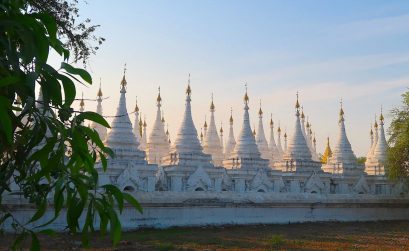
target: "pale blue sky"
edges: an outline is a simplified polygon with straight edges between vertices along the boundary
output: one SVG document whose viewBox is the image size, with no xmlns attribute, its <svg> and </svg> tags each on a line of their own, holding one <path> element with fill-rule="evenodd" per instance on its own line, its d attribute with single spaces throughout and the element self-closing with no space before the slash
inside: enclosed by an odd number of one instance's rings
<svg viewBox="0 0 409 251">
<path fill-rule="evenodd" d="M 119 96 L 119 85 L 125 61 L 128 69 L 128 109 L 132 111 L 137 95 L 140 109 L 147 119 L 148 127 L 152 125 L 155 117 L 157 88 L 161 86 L 165 114 L 173 140 L 180 125 L 184 108 L 184 94 L 188 73 L 192 75 L 191 79 L 193 92 L 192 101 L 195 124 L 199 131 L 209 107 L 211 93 L 214 92 L 217 124 L 222 121 L 226 132 L 231 106 L 234 111 L 236 137 L 241 127 L 244 81 L 248 82 L 251 112 L 251 123 L 257 125 L 257 110 L 261 98 L 265 115 L 272 113 L 275 121 L 280 120 L 283 128 L 291 135 L 294 127 L 294 104 L 296 91 L 300 91 L 300 99 L 317 135 L 319 153 L 323 151 L 326 136 L 330 136 L 332 147 L 336 142 L 338 131 L 337 121 L 340 97 L 344 100 L 347 132 L 353 148 L 358 156 L 366 155 L 369 145 L 369 127 L 382 104 L 386 112 L 400 103 L 400 95 L 409 85 L 409 1 L 211 1 L 114 1 L 88 0 L 88 4 L 81 4 L 81 15 L 92 19 L 93 23 L 101 25 L 97 33 L 107 39 L 96 56 L 91 58 L 89 68 L 96 82 L 102 77 L 104 95 L 111 97 L 104 102 L 104 114 L 114 116 Z M 89 88 L 80 88 L 88 99 L 94 97 L 98 88 L 96 84 Z M 95 110 L 95 104 L 87 101 L 87 109 Z M 266 117 L 264 126 L 269 136 L 269 129 Z M 391 118 L 386 116 L 386 124 Z"/>
</svg>

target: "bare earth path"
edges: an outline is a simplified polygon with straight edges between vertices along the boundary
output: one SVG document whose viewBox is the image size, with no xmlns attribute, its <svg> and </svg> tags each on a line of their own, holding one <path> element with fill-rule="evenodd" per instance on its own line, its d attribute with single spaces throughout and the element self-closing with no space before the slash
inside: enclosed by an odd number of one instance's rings
<svg viewBox="0 0 409 251">
<path fill-rule="evenodd" d="M 112 248 L 108 239 L 101 239 L 96 233 L 93 237 L 90 250 L 409 250 L 409 221 L 393 221 L 388 222 L 346 223 L 313 223 L 282 225 L 227 226 L 223 227 L 183 228 L 174 228 L 161 230 L 147 229 L 122 234 L 124 239 L 116 248 Z M 54 237 L 41 236 L 41 242 L 44 250 L 80 250 L 80 237 L 67 234 L 60 234 Z M 0 238 L 0 250 L 7 250 L 12 236 L 3 234 Z"/>
</svg>

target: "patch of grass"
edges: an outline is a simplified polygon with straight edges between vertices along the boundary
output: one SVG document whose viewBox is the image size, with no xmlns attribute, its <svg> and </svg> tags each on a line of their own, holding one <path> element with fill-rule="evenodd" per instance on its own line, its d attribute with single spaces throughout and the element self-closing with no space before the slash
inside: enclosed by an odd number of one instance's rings
<svg viewBox="0 0 409 251">
<path fill-rule="evenodd" d="M 162 243 L 157 246 L 157 247 L 159 251 L 166 251 L 175 250 L 175 246 L 171 243 Z"/>
<path fill-rule="evenodd" d="M 284 236 L 281 234 L 275 234 L 270 237 L 269 242 L 270 246 L 274 248 L 280 248 L 285 242 Z"/>
</svg>

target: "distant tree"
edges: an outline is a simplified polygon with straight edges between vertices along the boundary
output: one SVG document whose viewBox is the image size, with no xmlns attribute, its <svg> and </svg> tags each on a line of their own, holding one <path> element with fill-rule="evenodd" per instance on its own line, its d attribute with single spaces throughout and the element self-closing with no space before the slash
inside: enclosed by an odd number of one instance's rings
<svg viewBox="0 0 409 251">
<path fill-rule="evenodd" d="M 99 48 L 99 47 L 105 40 L 105 38 L 95 35 L 95 31 L 100 25 L 92 25 L 91 20 L 87 18 L 83 21 L 78 21 L 79 17 L 78 0 L 31 0 L 27 2 L 27 6 L 26 11 L 29 13 L 41 12 L 42 13 L 47 13 L 53 17 L 57 25 L 57 36 L 64 43 L 64 47 L 73 52 L 74 54 L 72 58 L 71 58 L 74 62 L 81 61 L 85 64 L 91 55 L 95 53 Z"/>
<path fill-rule="evenodd" d="M 357 164 L 362 165 L 364 165 L 366 161 L 366 157 L 358 157 L 357 160 Z"/>
<path fill-rule="evenodd" d="M 388 132 L 390 136 L 389 141 L 389 146 L 387 154 L 387 158 L 385 167 L 389 177 L 393 179 L 398 179 L 403 178 L 409 181 L 409 91 L 406 91 L 402 96 L 402 106 L 395 108 L 391 111 L 393 118 Z"/>
<path fill-rule="evenodd" d="M 2 0 L 0 4 L 0 185 L 0 224 L 11 224 L 19 235 L 14 244 L 14 249 L 18 247 L 25 238 L 31 238 L 32 250 L 38 250 L 40 245 L 36 233 L 38 228 L 44 228 L 61 216 L 61 212 L 65 209 L 67 228 L 74 233 L 80 231 L 83 237 L 83 244 L 88 246 L 88 233 L 93 231 L 95 219 L 99 220 L 101 232 L 105 233 L 108 227 L 114 244 L 118 243 L 121 236 L 121 226 L 116 208 L 122 213 L 125 200 L 141 210 L 138 202 L 130 195 L 111 185 L 98 187 L 98 173 L 94 167 L 97 160 L 101 161 L 103 168 L 107 168 L 107 157 L 113 155 L 112 151 L 103 144 L 96 131 L 81 124 L 85 120 L 94 121 L 104 126 L 109 127 L 105 119 L 96 113 L 90 112 L 79 113 L 73 110 L 72 105 L 76 95 L 76 84 L 92 84 L 92 79 L 89 73 L 83 69 L 74 67 L 68 63 L 70 56 L 69 48 L 74 50 L 74 61 L 79 60 L 85 61 L 93 50 L 87 42 L 94 31 L 81 26 L 76 30 L 75 20 L 78 10 L 66 1 L 54 0 Z M 36 206 L 36 211 L 28 222 L 20 222 L 15 216 L 14 210 L 4 198 L 12 192 Z M 55 69 L 46 62 L 52 49 L 63 58 L 60 69 Z M 54 217 L 44 224 L 44 220 L 44 214 L 49 206 L 54 210 Z M 35 99 L 35 89 L 41 89 L 43 99 Z M 51 233 L 49 228 L 40 232 Z M 17 187 L 17 191 L 12 191 L 12 186 Z M 84 220 L 80 224 L 80 216 Z M 36 227 L 28 227 L 28 223 Z"/>
</svg>

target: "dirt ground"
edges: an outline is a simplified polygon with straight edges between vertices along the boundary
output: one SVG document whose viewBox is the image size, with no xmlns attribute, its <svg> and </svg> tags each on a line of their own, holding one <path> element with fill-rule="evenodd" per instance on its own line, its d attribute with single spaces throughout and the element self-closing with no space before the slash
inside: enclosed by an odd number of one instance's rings
<svg viewBox="0 0 409 251">
<path fill-rule="evenodd" d="M 386 222 L 346 223 L 313 223 L 278 225 L 260 225 L 213 227 L 189 228 L 173 228 L 161 230 L 147 229 L 123 233 L 123 239 L 117 247 L 113 248 L 108 238 L 102 238 L 97 233 L 92 236 L 91 246 L 88 250 L 210 250 L 409 250 L 409 221 L 388 221 Z M 43 250 L 81 250 L 81 237 L 67 234 L 59 234 L 53 237 L 40 236 L 41 245 Z M 0 240 L 0 250 L 8 250 L 13 237 L 12 235 L 1 235 Z"/>
</svg>

